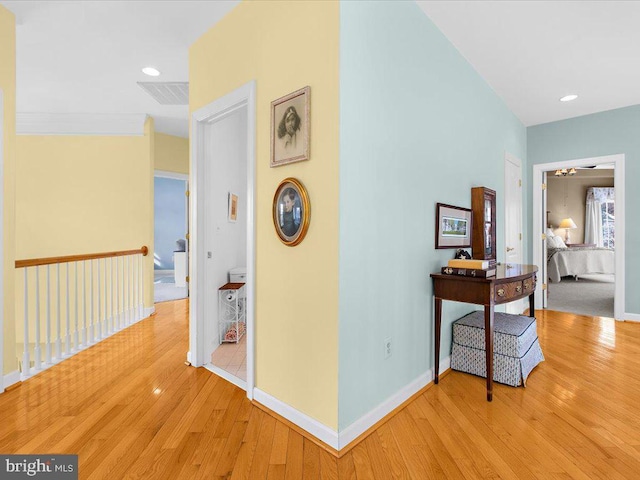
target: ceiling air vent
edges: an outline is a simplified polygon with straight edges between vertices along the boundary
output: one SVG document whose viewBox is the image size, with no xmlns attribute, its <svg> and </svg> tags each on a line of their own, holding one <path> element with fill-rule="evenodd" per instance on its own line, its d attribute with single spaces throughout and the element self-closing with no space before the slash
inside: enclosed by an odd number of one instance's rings
<svg viewBox="0 0 640 480">
<path fill-rule="evenodd" d="M 137 82 L 139 86 L 155 99 L 159 103 L 163 105 L 188 105 L 189 101 L 189 86 L 188 82 Z"/>
</svg>

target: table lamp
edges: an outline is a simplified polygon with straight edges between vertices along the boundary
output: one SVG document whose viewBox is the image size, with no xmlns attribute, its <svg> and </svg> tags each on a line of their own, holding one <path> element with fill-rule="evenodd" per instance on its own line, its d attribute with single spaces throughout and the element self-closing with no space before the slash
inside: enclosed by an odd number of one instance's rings
<svg viewBox="0 0 640 480">
<path fill-rule="evenodd" d="M 559 228 L 564 228 L 566 232 L 565 241 L 567 245 L 570 241 L 570 237 L 569 230 L 572 229 L 577 228 L 577 226 L 574 221 L 570 218 L 564 218 L 566 219 L 562 219 L 558 227 Z"/>
</svg>

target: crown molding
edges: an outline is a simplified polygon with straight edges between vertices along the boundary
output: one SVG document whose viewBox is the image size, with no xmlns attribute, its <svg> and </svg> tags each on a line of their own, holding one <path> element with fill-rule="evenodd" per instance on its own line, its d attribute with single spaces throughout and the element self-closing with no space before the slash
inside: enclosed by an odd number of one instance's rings
<svg viewBox="0 0 640 480">
<path fill-rule="evenodd" d="M 86 135 L 109 136 L 144 136 L 144 126 L 147 116 L 146 114 L 98 114 L 76 113 L 16 113 L 16 134 L 21 135 Z"/>
</svg>

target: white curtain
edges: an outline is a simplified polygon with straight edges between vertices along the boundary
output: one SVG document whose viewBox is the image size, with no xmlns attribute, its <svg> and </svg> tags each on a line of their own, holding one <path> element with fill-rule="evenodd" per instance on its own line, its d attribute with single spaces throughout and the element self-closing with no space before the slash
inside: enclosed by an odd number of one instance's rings
<svg viewBox="0 0 640 480">
<path fill-rule="evenodd" d="M 601 209 L 604 202 L 608 200 L 615 200 L 614 188 L 609 188 L 591 187 L 587 189 L 585 221 L 585 243 L 590 243 L 594 244 L 598 247 L 604 247 L 603 239 L 602 216 Z"/>
</svg>

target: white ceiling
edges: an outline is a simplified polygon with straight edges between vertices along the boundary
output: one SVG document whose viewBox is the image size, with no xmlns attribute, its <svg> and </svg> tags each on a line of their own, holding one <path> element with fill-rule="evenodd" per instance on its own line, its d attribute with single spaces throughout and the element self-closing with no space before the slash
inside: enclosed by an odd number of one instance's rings
<svg viewBox="0 0 640 480">
<path fill-rule="evenodd" d="M 188 81 L 188 46 L 236 5 L 239 1 L 1 1 L 17 18 L 17 107 L 19 113 L 97 113 L 148 114 L 154 117 L 157 131 L 186 137 L 188 133 L 188 106 L 161 106 L 139 87 L 135 82 L 153 80 L 140 72 L 142 66 L 155 65 L 163 74 L 157 81 Z M 640 103 L 640 2 L 587 1 L 417 1 L 419 5 L 526 126 L 533 125 Z M 581 95 L 574 102 L 562 103 L 557 100 L 568 93 Z"/>
<path fill-rule="evenodd" d="M 640 103 L 640 1 L 418 1 L 419 6 L 504 101 L 520 120 L 527 126 L 633 105 Z M 562 103 L 558 101 L 561 96 L 576 93 L 580 98 L 571 102 Z"/>
<path fill-rule="evenodd" d="M 236 5 L 238 1 L 217 1 L 0 1 L 17 16 L 17 109 L 19 113 L 31 112 L 44 113 L 89 113 L 148 114 L 154 118 L 156 131 L 188 137 L 188 106 L 160 105 L 137 85 L 137 81 L 188 81 L 188 47 L 192 43 Z M 142 74 L 141 68 L 152 64 L 162 72 L 162 76 L 153 78 Z"/>
</svg>

